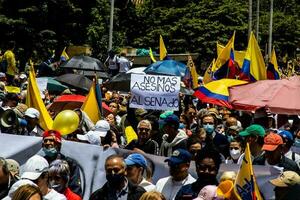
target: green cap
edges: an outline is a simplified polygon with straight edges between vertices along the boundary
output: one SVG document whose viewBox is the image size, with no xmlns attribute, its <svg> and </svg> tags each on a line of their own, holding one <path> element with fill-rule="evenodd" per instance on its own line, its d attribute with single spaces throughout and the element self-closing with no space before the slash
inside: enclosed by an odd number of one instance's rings
<svg viewBox="0 0 300 200">
<path fill-rule="evenodd" d="M 175 112 L 173 111 L 165 111 L 165 112 L 161 114 L 159 118 L 162 119 L 164 119 L 170 115 L 171 115 Z"/>
<path fill-rule="evenodd" d="M 248 127 L 243 131 L 242 131 L 238 134 L 241 136 L 250 136 L 248 135 L 259 136 L 264 137 L 265 133 L 265 132 L 264 128 L 260 125 L 256 124 L 254 124 Z"/>
</svg>

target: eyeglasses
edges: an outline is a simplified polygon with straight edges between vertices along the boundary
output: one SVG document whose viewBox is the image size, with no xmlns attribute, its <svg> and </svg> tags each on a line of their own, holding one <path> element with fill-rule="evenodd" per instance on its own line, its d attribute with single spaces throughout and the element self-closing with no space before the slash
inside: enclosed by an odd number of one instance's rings
<svg viewBox="0 0 300 200">
<path fill-rule="evenodd" d="M 139 131 L 146 131 L 147 132 L 151 130 L 148 128 L 138 128 Z"/>
</svg>

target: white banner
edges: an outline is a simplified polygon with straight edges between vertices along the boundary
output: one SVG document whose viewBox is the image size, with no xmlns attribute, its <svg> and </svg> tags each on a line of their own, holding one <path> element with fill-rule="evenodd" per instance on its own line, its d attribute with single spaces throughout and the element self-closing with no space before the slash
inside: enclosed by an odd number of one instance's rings
<svg viewBox="0 0 300 200">
<path fill-rule="evenodd" d="M 43 99 L 45 95 L 44 94 L 45 90 L 47 89 L 48 79 L 49 78 L 43 77 L 38 77 L 40 78 L 36 78 L 37 83 L 40 93 L 40 94 Z"/>
<path fill-rule="evenodd" d="M 151 75 L 131 74 L 131 83 L 130 85 L 131 91 L 130 108 L 140 108 L 158 110 L 172 110 L 177 111 L 179 108 L 179 101 L 180 81 L 180 77 L 172 76 Z"/>
</svg>

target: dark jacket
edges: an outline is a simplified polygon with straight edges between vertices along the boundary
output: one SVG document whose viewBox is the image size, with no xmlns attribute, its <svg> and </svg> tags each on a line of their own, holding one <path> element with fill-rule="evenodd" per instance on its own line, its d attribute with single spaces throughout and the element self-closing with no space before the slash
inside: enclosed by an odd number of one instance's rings
<svg viewBox="0 0 300 200">
<path fill-rule="evenodd" d="M 284 169 L 284 171 L 294 171 L 300 175 L 300 171 L 298 166 L 297 163 L 290 159 L 284 156 L 283 156 L 279 163 L 276 165 L 279 167 L 283 167 Z M 266 157 L 265 159 L 265 154 L 261 154 L 253 160 L 253 165 L 265 165 Z"/>
<path fill-rule="evenodd" d="M 109 198 L 114 191 L 112 191 L 107 182 L 106 182 L 103 187 L 97 190 L 90 196 L 89 200 L 110 200 L 110 198 Z M 142 194 L 146 192 L 145 189 L 139 186 L 135 185 L 130 182 L 128 182 L 128 194 L 127 199 L 130 200 L 139 200 L 139 199 L 142 195 Z"/>
<path fill-rule="evenodd" d="M 129 143 L 125 148 L 125 149 L 132 150 L 135 148 L 137 148 L 145 152 L 146 153 L 156 155 L 160 154 L 159 153 L 159 147 L 157 142 L 151 139 L 149 139 L 145 144 L 141 145 L 138 142 L 138 140 L 134 140 Z"/>
<path fill-rule="evenodd" d="M 0 199 L 2 199 L 7 196 L 10 189 L 13 184 L 18 181 L 18 178 L 13 176 L 10 174 L 10 181 L 8 186 L 8 184 L 4 185 L 0 185 Z"/>
<path fill-rule="evenodd" d="M 194 199 L 199 196 L 198 195 L 201 189 L 206 186 L 209 185 L 218 185 L 218 183 L 216 179 L 205 182 L 201 180 L 198 177 L 197 181 L 191 184 L 186 185 L 182 186 L 180 190 L 178 192 L 175 198 L 175 200 L 183 200 Z"/>
</svg>

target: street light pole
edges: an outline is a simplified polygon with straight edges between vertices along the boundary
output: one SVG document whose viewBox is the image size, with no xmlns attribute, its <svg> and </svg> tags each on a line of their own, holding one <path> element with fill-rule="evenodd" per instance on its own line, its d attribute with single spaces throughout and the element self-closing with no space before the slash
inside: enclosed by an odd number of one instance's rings
<svg viewBox="0 0 300 200">
<path fill-rule="evenodd" d="M 248 24 L 248 42 L 251 34 L 252 28 L 252 0 L 249 0 L 249 9 Z"/>
<path fill-rule="evenodd" d="M 273 0 L 270 0 L 270 18 L 269 31 L 269 35 L 268 50 L 268 58 L 270 58 L 272 49 L 272 32 L 273 16 Z"/>
<path fill-rule="evenodd" d="M 260 15 L 259 17 L 260 7 L 260 0 L 257 0 L 257 4 L 256 17 L 257 21 L 256 19 L 257 23 L 256 21 L 256 38 L 259 44 L 259 19 Z"/>
<path fill-rule="evenodd" d="M 114 1 L 116 0 L 110 0 L 111 2 L 110 18 L 109 34 L 109 41 L 108 50 L 111 50 L 112 49 L 112 45 L 113 29 L 113 24 L 114 8 Z"/>
</svg>

